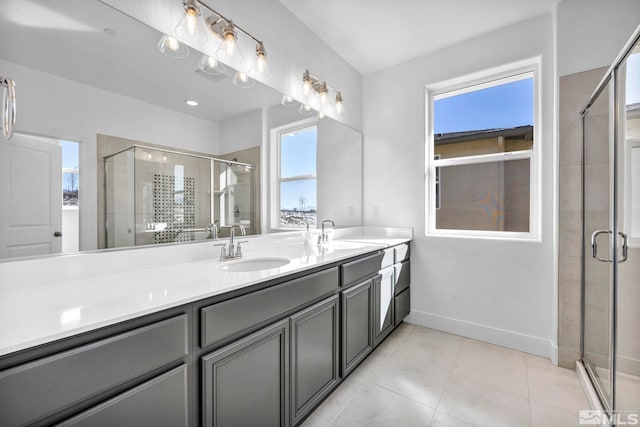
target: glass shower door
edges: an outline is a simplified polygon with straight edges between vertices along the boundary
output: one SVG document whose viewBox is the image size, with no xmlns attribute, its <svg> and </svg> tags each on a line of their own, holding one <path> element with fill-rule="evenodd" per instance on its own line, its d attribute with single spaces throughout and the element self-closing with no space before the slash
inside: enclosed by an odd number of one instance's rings
<svg viewBox="0 0 640 427">
<path fill-rule="evenodd" d="M 611 234 L 611 167 L 610 142 L 612 138 L 612 119 L 611 102 L 613 98 L 613 85 L 610 81 L 594 102 L 583 120 L 584 146 L 583 150 L 584 232 L 584 241 L 583 344 L 583 361 L 605 405 L 611 409 L 611 366 L 612 356 L 610 352 L 611 334 L 611 320 L 610 301 L 612 289 Z"/>
<path fill-rule="evenodd" d="M 615 378 L 614 407 L 625 422 L 630 413 L 638 414 L 640 410 L 640 46 L 636 47 L 616 71 L 618 120 L 616 140 L 617 162 L 616 180 L 617 188 L 616 212 L 618 230 L 620 234 L 616 289 L 617 293 L 616 319 Z"/>
</svg>

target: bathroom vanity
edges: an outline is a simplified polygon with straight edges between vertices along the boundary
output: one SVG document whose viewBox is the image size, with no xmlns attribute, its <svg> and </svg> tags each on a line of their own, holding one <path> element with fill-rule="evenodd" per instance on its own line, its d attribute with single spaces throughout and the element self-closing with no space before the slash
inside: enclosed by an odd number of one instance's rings
<svg viewBox="0 0 640 427">
<path fill-rule="evenodd" d="M 119 425 L 153 426 L 296 425 L 302 422 L 322 401 L 409 313 L 409 243 L 411 237 L 355 235 L 323 245 L 309 245 L 301 232 L 251 238 L 244 260 L 289 260 L 286 265 L 265 270 L 243 271 L 243 265 L 236 265 L 233 272 L 223 269 L 225 262 L 207 259 L 161 267 L 151 278 L 161 282 L 135 310 L 131 306 L 98 319 L 100 312 L 78 320 L 75 328 L 33 336 L 27 341 L 7 346 L 11 334 L 4 334 L 0 359 L 0 410 L 3 425 Z M 108 285 L 110 279 L 128 284 L 117 289 L 144 288 L 139 270 L 87 280 L 87 288 Z M 111 291 L 111 300 L 94 301 L 87 295 L 85 307 L 102 304 L 103 312 L 120 298 Z M 150 302 L 154 296 L 181 293 L 174 301 Z M 199 243 L 185 250 L 214 252 L 210 244 Z M 33 330 L 48 317 L 35 315 L 20 320 L 34 322 Z M 164 286 L 183 274 L 184 288 Z"/>
</svg>

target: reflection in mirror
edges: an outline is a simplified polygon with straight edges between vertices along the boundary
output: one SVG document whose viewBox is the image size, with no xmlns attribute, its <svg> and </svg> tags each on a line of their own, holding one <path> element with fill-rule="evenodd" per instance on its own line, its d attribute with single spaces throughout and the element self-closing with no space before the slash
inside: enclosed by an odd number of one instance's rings
<svg viewBox="0 0 640 427">
<path fill-rule="evenodd" d="M 216 64 L 202 70 L 202 54 L 191 47 L 184 58 L 171 58 L 157 50 L 162 33 L 96 0 L 8 0 L 0 11 L 0 73 L 15 79 L 18 96 L 16 134 L 10 142 L 0 135 L 0 168 L 4 174 L 0 184 L 0 258 L 27 256 L 84 250 L 206 238 L 207 232 L 191 232 L 172 238 L 156 236 L 145 228 L 167 221 L 148 209 L 153 203 L 153 177 L 136 187 L 123 185 L 144 164 L 136 158 L 136 146 L 186 158 L 222 159 L 243 164 L 215 162 L 207 177 L 196 168 L 190 177 L 185 166 L 184 178 L 209 179 L 210 187 L 195 194 L 203 197 L 198 206 L 209 206 L 208 215 L 196 208 L 195 230 L 217 222 L 221 238 L 229 234 L 224 225 L 245 224 L 249 234 L 265 231 L 268 204 L 261 202 L 269 184 L 261 170 L 270 169 L 266 158 L 271 129 L 304 119 L 295 108 L 280 105 L 282 94 L 260 83 L 246 90 L 232 85 L 233 69 Z M 326 197 L 327 190 L 336 195 L 335 179 L 343 175 L 339 169 L 347 163 L 330 159 L 342 159 L 342 141 L 327 132 L 328 142 L 318 133 L 318 216 L 323 206 L 327 213 L 348 211 L 345 206 L 331 206 L 339 197 Z M 110 198 L 105 175 L 124 186 L 118 202 Z M 348 173 L 361 177 L 361 154 L 349 158 Z M 105 162 L 105 158 L 121 152 L 133 170 Z M 360 218 L 361 180 L 351 183 L 359 195 L 347 203 L 355 205 L 356 218 Z M 107 234 L 107 227 L 119 219 L 126 234 Z M 327 118 L 320 126 L 349 129 Z M 76 146 L 77 161 L 65 154 L 66 146 Z M 357 152 L 361 153 L 361 138 L 358 134 Z M 156 175 L 171 175 L 162 168 Z M 252 171 L 249 179 L 244 168 Z M 159 192 L 156 199 L 168 194 Z M 135 214 L 128 216 L 133 205 Z M 180 220 L 176 214 L 173 226 Z"/>
</svg>

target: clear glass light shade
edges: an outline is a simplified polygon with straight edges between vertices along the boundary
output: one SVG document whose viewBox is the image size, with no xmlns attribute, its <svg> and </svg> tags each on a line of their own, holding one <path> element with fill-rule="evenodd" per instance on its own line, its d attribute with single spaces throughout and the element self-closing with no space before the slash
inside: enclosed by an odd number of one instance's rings
<svg viewBox="0 0 640 427">
<path fill-rule="evenodd" d="M 307 115 L 312 115 L 316 113 L 316 112 L 313 108 L 306 104 L 301 104 L 299 110 L 298 110 L 300 114 Z"/>
<path fill-rule="evenodd" d="M 178 59 L 187 57 L 189 53 L 189 49 L 183 44 L 174 38 L 163 34 L 157 46 L 160 52 L 172 58 Z"/>
<path fill-rule="evenodd" d="M 335 108 L 336 114 L 340 115 L 345 114 L 344 104 L 341 92 L 337 92 L 335 102 Z"/>
<path fill-rule="evenodd" d="M 207 55 L 203 55 L 200 61 L 198 66 L 200 70 L 208 74 L 215 75 L 223 74 L 225 71 L 225 66 L 219 61 L 217 59 Z"/>
<path fill-rule="evenodd" d="M 304 96 L 307 97 L 311 94 L 312 86 L 311 80 L 309 79 L 303 79 L 303 84 L 302 91 Z"/>
<path fill-rule="evenodd" d="M 266 59 L 266 54 L 263 52 L 258 52 L 256 56 L 256 60 L 254 64 L 249 71 L 250 76 L 263 81 L 269 80 L 272 76 L 268 63 Z"/>
<path fill-rule="evenodd" d="M 238 87 L 243 88 L 248 88 L 252 87 L 255 83 L 255 80 L 250 77 L 246 72 L 240 71 L 236 71 L 236 72 L 232 80 L 233 84 Z"/>
<path fill-rule="evenodd" d="M 185 2 L 184 11 L 184 15 L 174 29 L 176 35 L 182 39 L 202 43 L 206 42 L 208 38 L 205 30 L 205 26 L 197 1 L 191 0 Z"/>
<path fill-rule="evenodd" d="M 286 106 L 292 106 L 296 104 L 296 102 L 291 96 L 284 94 L 281 101 L 281 105 Z"/>
<path fill-rule="evenodd" d="M 242 53 L 239 45 L 237 42 L 237 37 L 235 32 L 231 26 L 228 26 L 224 31 L 224 35 L 222 43 L 218 50 L 216 52 L 216 57 L 228 65 L 237 65 L 243 63 L 244 59 L 244 55 Z"/>
</svg>

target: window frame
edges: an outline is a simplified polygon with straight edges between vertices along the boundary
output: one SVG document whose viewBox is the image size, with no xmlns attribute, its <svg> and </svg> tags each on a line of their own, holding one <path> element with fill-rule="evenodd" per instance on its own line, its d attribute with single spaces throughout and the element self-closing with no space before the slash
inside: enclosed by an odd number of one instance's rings
<svg viewBox="0 0 640 427">
<path fill-rule="evenodd" d="M 425 236 L 433 236 L 478 238 L 504 240 L 516 240 L 541 241 L 541 230 L 540 195 L 541 181 L 540 161 L 542 149 L 541 138 L 542 132 L 540 107 L 541 95 L 540 57 L 528 60 L 426 86 L 425 91 L 425 178 Z M 526 79 L 533 78 L 533 148 L 529 150 L 468 156 L 442 159 L 434 159 L 435 148 L 433 107 L 436 100 L 445 94 L 449 97 Z M 441 167 L 508 161 L 529 158 L 530 166 L 530 175 L 529 232 L 521 232 L 484 230 L 440 229 L 436 227 L 437 208 L 436 203 L 436 173 L 440 172 Z M 442 197 L 442 181 L 438 180 L 440 187 L 440 197 Z"/>
<path fill-rule="evenodd" d="M 280 213 L 281 197 L 280 193 L 281 183 L 311 179 L 315 179 L 317 189 L 318 176 L 316 157 L 316 175 L 304 175 L 282 178 L 281 175 L 281 139 L 284 134 L 300 131 L 309 128 L 318 126 L 318 121 L 315 116 L 271 129 L 270 148 L 270 191 L 269 228 L 272 230 L 298 230 L 302 227 L 288 226 L 280 222 Z"/>
</svg>

